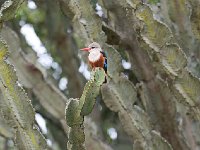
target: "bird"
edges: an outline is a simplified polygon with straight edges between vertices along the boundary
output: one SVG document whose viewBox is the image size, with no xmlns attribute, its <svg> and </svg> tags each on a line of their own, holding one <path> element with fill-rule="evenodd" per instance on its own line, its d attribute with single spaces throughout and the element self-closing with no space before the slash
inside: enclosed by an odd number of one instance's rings
<svg viewBox="0 0 200 150">
<path fill-rule="evenodd" d="M 88 61 L 92 69 L 95 69 L 97 67 L 103 68 L 106 74 L 107 72 L 107 58 L 105 52 L 104 53 L 100 45 L 101 44 L 96 43 L 98 42 L 94 42 L 90 44 L 89 45 L 89 46 L 85 48 L 80 49 L 83 51 L 85 51 L 89 52 L 88 59 Z"/>
</svg>

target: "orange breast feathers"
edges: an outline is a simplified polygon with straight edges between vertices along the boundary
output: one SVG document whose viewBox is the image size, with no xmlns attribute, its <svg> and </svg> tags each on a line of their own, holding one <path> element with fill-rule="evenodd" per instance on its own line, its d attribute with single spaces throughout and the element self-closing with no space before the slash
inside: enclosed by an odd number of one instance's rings
<svg viewBox="0 0 200 150">
<path fill-rule="evenodd" d="M 89 61 L 89 63 L 92 68 L 92 69 L 96 67 L 100 67 L 103 68 L 104 66 L 105 57 L 103 57 L 102 53 L 99 59 L 100 60 L 98 60 L 94 62 Z"/>
</svg>

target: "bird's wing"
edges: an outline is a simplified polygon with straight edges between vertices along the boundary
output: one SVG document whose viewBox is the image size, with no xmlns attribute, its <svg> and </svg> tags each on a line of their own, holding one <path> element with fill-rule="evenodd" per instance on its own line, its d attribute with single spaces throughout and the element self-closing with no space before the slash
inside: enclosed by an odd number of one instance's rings
<svg viewBox="0 0 200 150">
<path fill-rule="evenodd" d="M 101 50 L 101 54 L 103 55 L 104 59 L 104 67 L 103 67 L 106 73 L 107 73 L 107 57 L 104 51 L 103 53 Z"/>
<path fill-rule="evenodd" d="M 103 57 L 107 58 L 106 54 L 104 53 L 106 52 L 101 51 L 101 53 L 103 56 Z"/>
</svg>

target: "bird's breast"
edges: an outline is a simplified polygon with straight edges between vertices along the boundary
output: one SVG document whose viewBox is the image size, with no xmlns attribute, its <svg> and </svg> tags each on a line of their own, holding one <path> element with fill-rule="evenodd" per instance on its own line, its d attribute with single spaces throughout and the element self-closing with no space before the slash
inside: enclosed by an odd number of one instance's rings
<svg viewBox="0 0 200 150">
<path fill-rule="evenodd" d="M 98 51 L 96 50 L 92 50 L 94 51 L 90 52 L 88 58 L 90 62 L 95 62 L 99 60 L 102 54 Z"/>
<path fill-rule="evenodd" d="M 104 63 L 105 59 L 101 53 L 100 52 L 100 56 L 99 59 L 94 62 L 89 59 L 89 63 L 93 69 L 95 67 L 99 67 L 103 68 L 104 67 Z"/>
</svg>

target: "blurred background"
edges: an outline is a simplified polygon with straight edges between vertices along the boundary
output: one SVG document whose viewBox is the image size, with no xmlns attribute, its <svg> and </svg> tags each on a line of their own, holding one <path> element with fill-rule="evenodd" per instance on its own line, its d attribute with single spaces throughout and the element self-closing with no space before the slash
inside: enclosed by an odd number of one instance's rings
<svg viewBox="0 0 200 150">
<path fill-rule="evenodd" d="M 69 98 L 72 97 L 76 98 L 81 96 L 85 84 L 90 78 L 90 69 L 87 63 L 87 57 L 88 53 L 80 52 L 79 49 L 89 45 L 86 43 L 84 44 L 81 38 L 73 36 L 73 27 L 69 18 L 65 16 L 60 8 L 59 1 L 49 0 L 29 0 L 24 2 L 17 11 L 15 18 L 10 21 L 5 23 L 5 26 L 11 28 L 17 35 L 19 39 L 20 49 L 28 55 L 28 59 L 33 59 L 34 63 L 43 71 L 43 74 L 47 80 L 57 87 L 63 94 Z M 94 112 L 88 117 L 95 121 L 98 128 L 98 134 L 102 141 L 112 145 L 117 149 L 131 149 L 130 141 L 127 136 L 121 128 L 117 115 L 106 108 L 99 96 Z M 56 118 L 49 113 L 40 103 L 40 101 L 31 88 L 25 88 L 28 94 L 36 111 L 35 118 L 40 130 L 47 140 L 47 144 L 51 149 L 60 150 L 66 149 L 67 144 L 67 135 L 59 121 L 59 118 Z M 14 143 L 8 139 L 1 139 L 1 149 L 13 149 Z M 99 16 L 102 16 L 102 7 L 94 0 L 94 8 Z M 123 62 L 124 69 L 130 69 L 131 65 L 125 56 Z M 28 71 L 34 72 L 34 66 L 27 66 L 32 69 Z M 36 79 L 34 85 L 41 81 Z M 56 107 L 56 98 L 53 103 Z M 48 111 L 52 111 L 50 107 Z"/>
<path fill-rule="evenodd" d="M 95 41 L 99 42 L 104 48 L 103 42 L 113 46 L 121 56 L 122 70 L 121 74 L 137 87 L 137 100 L 133 103 L 144 109 L 153 121 L 153 128 L 160 132 L 163 137 L 167 139 L 174 149 L 198 149 L 200 140 L 199 131 L 199 121 L 192 119 L 186 115 L 190 111 L 190 107 L 174 104 L 178 96 L 171 91 L 170 84 L 175 82 L 174 78 L 179 75 L 180 68 L 174 70 L 173 78 L 170 71 L 164 72 L 159 63 L 162 56 L 157 56 L 156 46 L 162 49 L 163 39 L 166 45 L 171 42 L 181 50 L 181 54 L 174 52 L 170 53 L 174 60 L 181 60 L 175 63 L 176 66 L 183 63 L 182 54 L 187 58 L 187 63 L 184 62 L 184 66 L 197 78 L 189 85 L 197 91 L 199 90 L 199 83 L 196 79 L 200 76 L 200 65 L 199 61 L 200 55 L 199 49 L 200 41 L 199 22 L 200 12 L 199 8 L 200 4 L 198 0 L 190 1 L 174 0 L 173 2 L 169 0 L 143 0 L 143 4 L 149 7 L 155 20 L 160 23 L 164 24 L 169 30 L 167 31 L 159 26 L 157 26 L 156 39 L 152 40 L 150 39 L 156 35 L 150 33 L 147 28 L 152 24 L 152 19 L 147 17 L 148 22 L 135 11 L 142 11 L 139 7 L 141 0 L 126 1 L 127 7 L 124 2 L 117 1 L 91 0 L 84 6 L 77 0 L 28 0 L 23 2 L 17 10 L 13 19 L 4 23 L 1 33 L 3 37 L 7 42 L 10 54 L 8 60 L 14 65 L 19 81 L 19 85 L 23 86 L 29 97 L 35 110 L 35 122 L 46 139 L 49 149 L 56 150 L 62 150 L 67 149 L 67 135 L 68 129 L 65 123 L 64 116 L 65 104 L 68 98 L 77 98 L 81 96 L 85 84 L 90 78 L 90 68 L 87 63 L 87 57 L 88 53 L 81 52 L 79 49 L 87 46 L 90 42 Z M 86 141 L 87 150 L 101 149 L 130 150 L 134 148 L 132 139 L 124 130 L 118 116 L 118 113 L 112 111 L 103 103 L 101 94 L 98 98 L 92 113 L 85 119 Z M 163 96 L 168 98 L 164 103 L 157 103 L 156 99 L 164 99 L 160 95 L 158 96 L 148 89 L 154 88 L 154 84 L 148 86 L 144 88 L 142 84 L 151 80 L 154 75 L 162 79 L 162 84 L 156 87 L 155 93 L 168 93 Z M 14 149 L 13 137 L 4 135 L 0 137 L 0 149 L 5 150 L 9 150 Z M 88 4 L 91 7 L 93 16 L 87 20 L 82 12 L 86 11 Z M 180 142 L 172 142 L 179 134 L 183 137 L 178 140 Z M 170 40 L 164 37 L 165 32 L 169 33 Z M 158 115 L 160 113 L 170 115 L 163 118 Z M 154 103 L 159 107 L 161 108 L 157 110 L 153 108 Z M 199 96 L 196 91 L 197 101 L 197 106 L 199 103 Z M 174 99 L 173 103 L 167 104 L 169 99 Z M 153 73 L 147 70 L 152 70 L 151 67 L 156 68 Z M 145 23 L 148 27 L 142 26 L 141 20 Z M 159 54 L 167 57 L 165 51 Z M 153 65 L 143 66 L 142 62 Z M 144 40 L 149 45 L 139 43 Z M 151 105 L 143 101 L 149 99 Z M 0 6 L 6 1 L 1 0 Z M 81 22 L 82 27 L 76 22 Z M 172 94 L 175 98 L 168 97 Z M 170 109 L 164 110 L 165 106 Z M 139 22 L 136 17 L 141 18 Z M 153 52 L 146 49 L 153 49 Z M 166 87 L 161 86 L 166 83 Z M 196 82 L 198 85 L 192 85 Z M 164 89 L 160 92 L 158 89 Z M 130 12 L 134 9 L 134 13 Z M 152 45 L 152 41 L 156 43 Z M 99 19 L 94 20 L 95 17 Z M 173 137 L 174 134 L 178 135 Z M 101 26 L 101 28 L 95 28 Z"/>
</svg>

